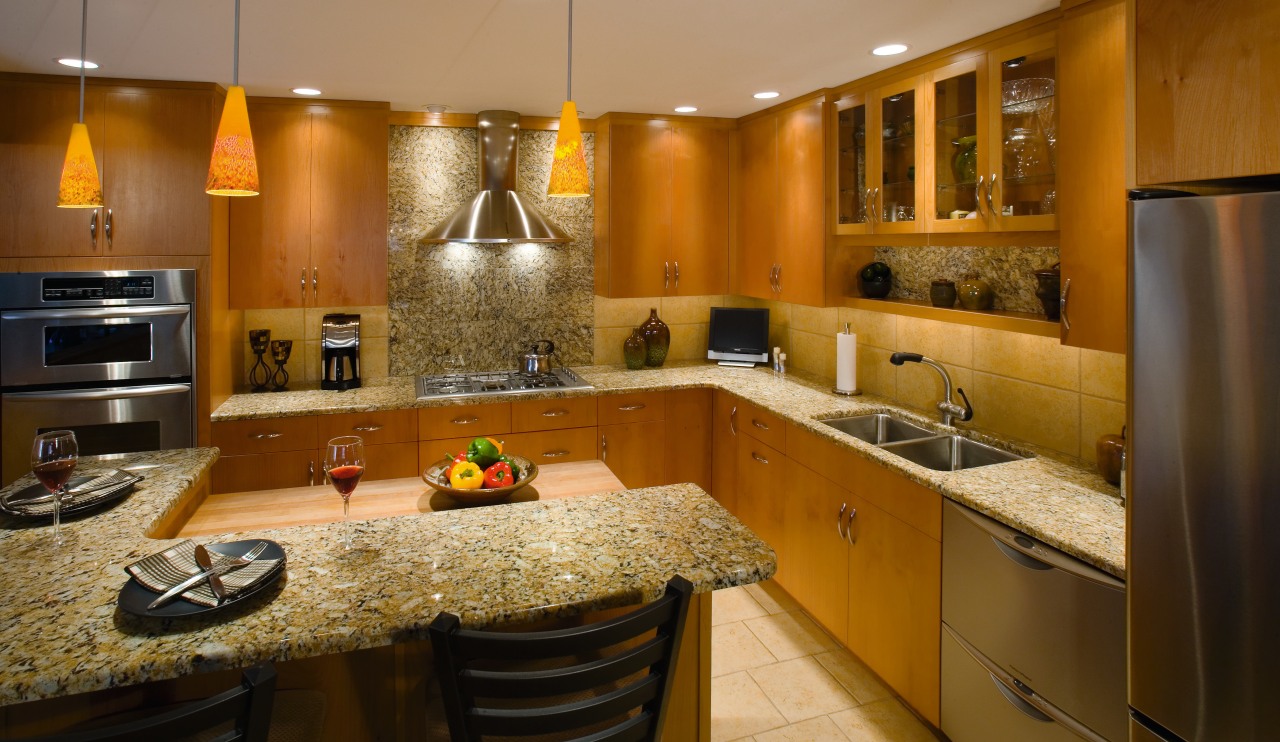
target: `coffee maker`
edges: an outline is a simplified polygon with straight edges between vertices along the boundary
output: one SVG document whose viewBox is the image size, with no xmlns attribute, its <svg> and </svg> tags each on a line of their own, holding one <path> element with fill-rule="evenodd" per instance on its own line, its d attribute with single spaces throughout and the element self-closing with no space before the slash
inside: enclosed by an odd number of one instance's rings
<svg viewBox="0 0 1280 742">
<path fill-rule="evenodd" d="M 360 316 L 356 314 L 325 314 L 322 320 L 321 348 L 323 367 L 321 390 L 344 390 L 358 388 L 360 384 L 359 373 Z"/>
</svg>

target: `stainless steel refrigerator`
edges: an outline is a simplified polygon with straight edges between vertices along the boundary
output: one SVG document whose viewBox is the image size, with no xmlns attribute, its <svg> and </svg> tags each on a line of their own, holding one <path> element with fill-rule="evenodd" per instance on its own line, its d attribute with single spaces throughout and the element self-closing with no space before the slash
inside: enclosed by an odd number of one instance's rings
<svg viewBox="0 0 1280 742">
<path fill-rule="evenodd" d="M 1280 192 L 1204 197 L 1166 192 L 1133 192 L 1130 204 L 1130 299 L 1128 399 L 1128 658 L 1131 741 L 1170 740 L 1208 742 L 1280 739 Z"/>
</svg>

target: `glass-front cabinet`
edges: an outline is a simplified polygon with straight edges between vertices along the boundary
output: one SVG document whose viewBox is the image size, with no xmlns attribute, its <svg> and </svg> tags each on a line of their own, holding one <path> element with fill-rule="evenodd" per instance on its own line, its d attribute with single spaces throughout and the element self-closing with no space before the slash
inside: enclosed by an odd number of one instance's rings
<svg viewBox="0 0 1280 742">
<path fill-rule="evenodd" d="M 859 234 L 868 232 L 870 225 L 870 199 L 872 192 L 867 176 L 873 169 L 870 164 L 871 151 L 867 148 L 867 135 L 869 119 L 864 95 L 860 94 L 841 99 L 835 103 L 836 113 L 835 120 L 836 132 L 833 138 L 836 143 L 837 151 L 835 166 L 837 234 Z"/>
<path fill-rule="evenodd" d="M 837 155 L 835 170 L 837 234 L 906 233 L 919 231 L 924 215 L 919 209 L 924 200 L 923 182 L 924 172 L 918 165 L 922 158 L 924 136 L 917 130 L 922 100 L 919 76 L 865 94 L 861 93 L 837 99 L 835 120 Z"/>
<path fill-rule="evenodd" d="M 1057 116 L 1056 95 L 1056 34 L 1045 34 L 991 52 L 987 59 L 992 85 L 988 108 L 992 121 L 997 123 L 988 139 L 991 152 L 997 155 L 985 172 L 987 179 L 983 195 L 989 210 L 992 230 L 1057 230 L 1056 127 Z"/>
<path fill-rule="evenodd" d="M 880 166 L 879 192 L 872 191 L 872 216 L 876 223 L 875 231 L 880 233 L 918 232 L 917 207 L 923 200 L 917 170 L 919 144 L 923 137 L 918 135 L 917 128 L 920 98 L 917 89 L 918 79 L 912 79 L 901 84 L 882 88 L 877 96 Z"/>
<path fill-rule="evenodd" d="M 985 58 L 973 57 L 934 71 L 930 77 L 932 132 L 930 148 L 933 156 L 932 184 L 926 232 L 974 232 L 988 229 L 987 212 L 983 201 L 989 157 L 988 111 L 982 104 L 986 97 Z"/>
</svg>

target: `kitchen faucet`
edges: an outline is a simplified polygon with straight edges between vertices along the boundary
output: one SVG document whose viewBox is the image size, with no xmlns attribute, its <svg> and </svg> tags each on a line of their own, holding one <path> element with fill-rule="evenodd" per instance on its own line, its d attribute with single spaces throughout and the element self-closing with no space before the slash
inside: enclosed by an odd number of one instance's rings
<svg viewBox="0 0 1280 742">
<path fill-rule="evenodd" d="M 890 356 L 890 363 L 896 366 L 900 366 L 909 361 L 924 364 L 933 368 L 939 372 L 944 382 L 944 399 L 937 403 L 937 408 L 941 414 L 941 421 L 944 426 L 951 426 L 953 417 L 958 417 L 960 421 L 968 421 L 972 419 L 973 409 L 963 390 L 957 387 L 956 391 L 964 401 L 964 406 L 957 405 L 952 398 L 952 383 L 947 371 L 940 363 L 920 354 L 896 352 Z"/>
</svg>

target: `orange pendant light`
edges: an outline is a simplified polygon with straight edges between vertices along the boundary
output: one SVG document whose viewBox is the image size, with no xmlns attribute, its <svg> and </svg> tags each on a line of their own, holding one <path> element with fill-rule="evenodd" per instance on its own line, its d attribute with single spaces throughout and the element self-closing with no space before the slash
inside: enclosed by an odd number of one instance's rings
<svg viewBox="0 0 1280 742">
<path fill-rule="evenodd" d="M 228 90 L 213 149 L 205 191 L 210 195 L 227 196 L 254 196 L 259 194 L 259 179 L 253 142 L 250 127 L 244 88 L 238 85 L 238 46 L 240 3 L 236 0 L 235 7 L 235 29 L 233 59 L 233 84 Z"/>
<path fill-rule="evenodd" d="M 82 30 L 79 117 L 77 123 L 73 124 L 60 180 L 57 207 L 62 208 L 97 208 L 103 206 L 102 188 L 87 128 L 84 122 L 84 95 L 87 30 L 87 0 L 82 0 Z"/>
<path fill-rule="evenodd" d="M 589 177 L 579 119 L 576 106 L 572 99 L 572 54 L 573 0 L 569 0 L 568 69 L 568 80 L 566 100 L 562 107 L 547 196 L 558 197 L 589 197 Z"/>
</svg>

